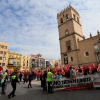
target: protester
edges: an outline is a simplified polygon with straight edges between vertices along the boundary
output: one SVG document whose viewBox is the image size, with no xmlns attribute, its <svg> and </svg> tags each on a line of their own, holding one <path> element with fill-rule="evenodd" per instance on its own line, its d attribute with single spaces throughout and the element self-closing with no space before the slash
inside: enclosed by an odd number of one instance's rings
<svg viewBox="0 0 100 100">
<path fill-rule="evenodd" d="M 89 69 L 87 65 L 86 64 L 83 68 L 83 74 L 86 75 L 90 74 L 89 71 Z"/>
<path fill-rule="evenodd" d="M 33 70 L 32 75 L 32 76 L 35 81 L 36 77 L 36 74 Z"/>
<path fill-rule="evenodd" d="M 43 87 L 43 73 L 42 71 L 40 75 L 41 87 Z"/>
<path fill-rule="evenodd" d="M 0 88 L 1 86 L 1 85 L 2 73 L 0 73 Z"/>
<path fill-rule="evenodd" d="M 9 73 L 8 78 L 8 83 L 12 82 L 11 81 L 11 78 Z"/>
<path fill-rule="evenodd" d="M 8 76 L 7 72 L 6 73 L 5 70 L 1 76 L 1 82 L 2 90 L 1 94 L 4 95 L 6 94 L 5 89 L 6 91 L 7 83 Z"/>
<path fill-rule="evenodd" d="M 43 78 L 42 76 L 43 80 L 43 91 L 46 91 L 47 89 L 46 81 L 47 75 L 47 73 L 44 69 Z"/>
<path fill-rule="evenodd" d="M 62 76 L 60 72 L 58 70 L 57 76 L 56 74 L 56 79 L 58 79 L 62 78 Z"/>
<path fill-rule="evenodd" d="M 82 70 L 80 66 L 78 68 L 78 72 L 81 73 L 82 73 Z"/>
<path fill-rule="evenodd" d="M 74 76 L 75 78 L 77 76 L 77 72 L 76 72 L 75 68 L 73 68 Z"/>
<path fill-rule="evenodd" d="M 72 67 L 70 67 L 70 78 L 74 78 L 75 76 L 75 74 Z"/>
<path fill-rule="evenodd" d="M 13 90 L 8 96 L 9 99 L 12 95 L 13 98 L 15 96 L 16 86 L 17 81 L 19 83 L 16 73 L 14 72 L 11 77 L 11 83 Z"/>
<path fill-rule="evenodd" d="M 25 72 L 23 76 L 25 77 L 23 79 L 25 84 L 25 81 L 27 84 L 28 80 L 28 73 Z"/>
<path fill-rule="evenodd" d="M 57 78 L 56 77 L 57 72 L 55 71 L 52 72 L 53 76 L 53 79 Z"/>
<path fill-rule="evenodd" d="M 63 78 L 65 75 L 65 70 L 62 69 L 60 73 L 62 76 Z"/>
<path fill-rule="evenodd" d="M 70 71 L 68 70 L 66 70 L 65 75 L 66 78 L 70 78 Z"/>
<path fill-rule="evenodd" d="M 50 70 L 52 69 L 48 70 L 47 74 L 47 78 L 48 88 L 48 93 L 53 93 L 52 88 L 52 83 L 53 79 L 52 81 L 53 75 L 52 74 L 52 70 Z"/>
<path fill-rule="evenodd" d="M 37 81 L 40 81 L 40 77 L 41 73 L 38 69 L 37 76 Z"/>
<path fill-rule="evenodd" d="M 22 80 L 22 76 L 23 76 L 21 72 L 19 75 L 20 83 Z"/>
<path fill-rule="evenodd" d="M 33 79 L 31 71 L 28 76 L 28 82 L 29 80 L 28 87 L 28 88 L 32 88 L 31 82 Z"/>
</svg>

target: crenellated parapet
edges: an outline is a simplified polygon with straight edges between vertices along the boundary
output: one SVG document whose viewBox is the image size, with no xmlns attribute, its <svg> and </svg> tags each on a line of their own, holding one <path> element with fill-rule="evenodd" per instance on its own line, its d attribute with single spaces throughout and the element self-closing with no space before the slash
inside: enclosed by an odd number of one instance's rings
<svg viewBox="0 0 100 100">
<path fill-rule="evenodd" d="M 56 15 L 58 16 L 62 14 L 69 9 L 72 10 L 79 16 L 79 13 L 70 5 L 68 6 L 63 10 Z"/>
</svg>

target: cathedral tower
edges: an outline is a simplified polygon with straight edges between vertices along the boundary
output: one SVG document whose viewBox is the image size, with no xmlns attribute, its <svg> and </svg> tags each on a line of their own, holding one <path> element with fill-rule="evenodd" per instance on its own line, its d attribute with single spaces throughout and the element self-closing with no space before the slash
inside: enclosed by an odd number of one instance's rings
<svg viewBox="0 0 100 100">
<path fill-rule="evenodd" d="M 68 7 L 59 13 L 57 15 L 58 24 L 59 36 L 60 46 L 61 58 L 62 64 L 67 64 L 76 65 L 80 63 L 81 63 L 80 60 L 79 50 L 78 45 L 78 41 L 83 40 L 84 38 L 82 30 L 82 25 L 81 25 L 79 13 L 70 5 Z"/>
</svg>

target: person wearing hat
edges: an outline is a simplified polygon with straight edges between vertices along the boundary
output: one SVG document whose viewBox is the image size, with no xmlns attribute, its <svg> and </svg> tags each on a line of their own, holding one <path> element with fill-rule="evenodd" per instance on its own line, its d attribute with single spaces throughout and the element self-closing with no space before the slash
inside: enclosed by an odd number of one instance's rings
<svg viewBox="0 0 100 100">
<path fill-rule="evenodd" d="M 16 86 L 17 81 L 19 83 L 18 79 L 15 72 L 14 72 L 11 77 L 11 83 L 13 90 L 8 96 L 9 99 L 12 95 L 13 98 L 15 96 Z"/>
</svg>

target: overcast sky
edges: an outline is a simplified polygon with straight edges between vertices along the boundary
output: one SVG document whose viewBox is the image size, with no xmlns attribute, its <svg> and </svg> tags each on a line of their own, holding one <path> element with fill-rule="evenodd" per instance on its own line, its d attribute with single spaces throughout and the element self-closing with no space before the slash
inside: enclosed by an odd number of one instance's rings
<svg viewBox="0 0 100 100">
<path fill-rule="evenodd" d="M 56 59 L 60 58 L 60 50 L 58 32 L 57 17 L 57 13 L 58 13 L 69 5 L 69 3 L 79 12 L 81 19 L 80 18 L 81 22 L 83 31 L 83 33 L 87 39 L 90 35 L 90 31 L 94 37 L 94 35 L 97 35 L 97 30 L 99 30 L 100 32 L 100 0 L 0 0 L 0 41 L 7 42 L 9 45 L 9 51 L 11 51 L 21 53 L 24 55 L 34 54 L 38 54 L 38 53 L 42 54 L 43 57 L 51 59 Z"/>
</svg>

